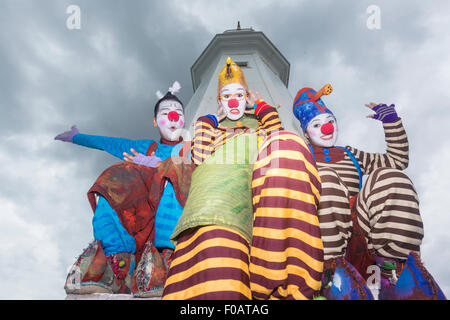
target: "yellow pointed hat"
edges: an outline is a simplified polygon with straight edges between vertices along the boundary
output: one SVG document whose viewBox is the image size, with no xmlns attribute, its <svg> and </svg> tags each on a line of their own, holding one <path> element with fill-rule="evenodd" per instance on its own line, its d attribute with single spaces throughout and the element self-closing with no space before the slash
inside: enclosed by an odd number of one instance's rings
<svg viewBox="0 0 450 320">
<path fill-rule="evenodd" d="M 239 66 L 229 57 L 228 57 L 225 65 L 219 74 L 218 85 L 218 94 L 223 87 L 228 84 L 235 83 L 241 84 L 248 92 L 248 86 L 244 74 Z"/>
</svg>

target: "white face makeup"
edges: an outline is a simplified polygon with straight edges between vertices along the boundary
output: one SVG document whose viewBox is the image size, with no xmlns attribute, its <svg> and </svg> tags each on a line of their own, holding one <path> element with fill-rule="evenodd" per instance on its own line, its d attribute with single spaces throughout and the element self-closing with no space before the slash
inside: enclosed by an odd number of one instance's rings
<svg viewBox="0 0 450 320">
<path fill-rule="evenodd" d="M 220 104 L 223 106 L 224 110 L 227 114 L 227 118 L 231 120 L 237 120 L 241 118 L 244 114 L 246 106 L 246 102 L 245 98 L 246 92 L 245 88 L 241 85 L 236 83 L 232 83 L 224 86 L 220 91 Z"/>
<path fill-rule="evenodd" d="M 161 136 L 165 139 L 171 141 L 175 141 L 179 140 L 183 130 L 185 122 L 183 109 L 180 103 L 172 100 L 165 100 L 160 103 L 158 112 L 156 116 L 156 125 L 158 126 Z"/>
<path fill-rule="evenodd" d="M 331 114 L 327 113 L 323 113 L 313 118 L 308 125 L 306 131 L 311 144 L 322 147 L 333 147 L 336 142 L 338 134 L 338 128 L 337 123 L 335 119 Z"/>
</svg>

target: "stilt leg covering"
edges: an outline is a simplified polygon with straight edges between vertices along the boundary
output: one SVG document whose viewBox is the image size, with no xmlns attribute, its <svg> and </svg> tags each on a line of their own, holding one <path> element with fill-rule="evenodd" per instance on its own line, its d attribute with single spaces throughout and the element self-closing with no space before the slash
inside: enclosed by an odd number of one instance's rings
<svg viewBox="0 0 450 320">
<path fill-rule="evenodd" d="M 379 297 L 380 300 L 446 300 L 446 297 L 432 276 L 424 266 L 418 254 L 414 252 L 411 252 L 395 285 L 382 286 Z"/>
<path fill-rule="evenodd" d="M 337 258 L 333 258 L 331 262 L 327 261 L 325 264 L 324 273 L 324 286 L 322 290 L 322 295 L 329 300 L 375 300 L 369 288 L 367 287 L 366 282 L 356 269 L 347 261 L 342 256 Z"/>
<path fill-rule="evenodd" d="M 107 259 L 99 242 L 100 241 L 95 240 L 85 249 L 71 268 L 67 277 L 64 288 L 67 294 L 81 294 L 104 293 L 113 293 L 114 274 L 112 269 L 108 264 Z"/>
<path fill-rule="evenodd" d="M 144 252 L 133 276 L 132 283 L 132 290 L 135 297 L 145 298 L 162 296 L 165 282 L 167 278 L 167 275 L 173 251 L 170 249 L 165 249 L 160 253 L 154 246 L 152 241 L 148 241 L 145 248 Z"/>
</svg>

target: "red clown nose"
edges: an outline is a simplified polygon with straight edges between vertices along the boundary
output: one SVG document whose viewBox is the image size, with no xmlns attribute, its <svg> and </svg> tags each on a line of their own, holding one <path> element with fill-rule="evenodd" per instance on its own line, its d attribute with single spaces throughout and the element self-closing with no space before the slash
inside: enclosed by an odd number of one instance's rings
<svg viewBox="0 0 450 320">
<path fill-rule="evenodd" d="M 327 123 L 321 126 L 321 131 L 324 135 L 328 135 L 334 132 L 334 127 L 332 123 Z"/>
<path fill-rule="evenodd" d="M 228 102 L 228 106 L 231 108 L 237 108 L 239 105 L 239 103 L 237 99 L 230 99 Z"/>
<path fill-rule="evenodd" d="M 168 120 L 171 121 L 175 121 L 175 122 L 179 120 L 179 115 L 178 113 L 174 111 L 170 111 L 168 114 Z"/>
</svg>

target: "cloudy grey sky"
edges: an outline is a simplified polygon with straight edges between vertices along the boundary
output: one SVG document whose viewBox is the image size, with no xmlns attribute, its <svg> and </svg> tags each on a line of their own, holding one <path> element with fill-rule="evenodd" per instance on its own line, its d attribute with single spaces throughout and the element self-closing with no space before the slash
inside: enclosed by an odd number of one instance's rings
<svg viewBox="0 0 450 320">
<path fill-rule="evenodd" d="M 251 27 L 266 34 L 291 63 L 289 90 L 294 97 L 298 89 L 307 86 L 318 88 L 329 81 L 335 91 L 325 100 L 340 121 L 340 145 L 350 145 L 367 151 L 382 152 L 385 146 L 381 124 L 365 117 L 369 113 L 364 104 L 372 101 L 395 103 L 406 128 L 410 143 L 410 166 L 406 171 L 413 181 L 418 192 L 425 231 L 422 253 L 423 260 L 446 294 L 450 297 L 450 232 L 450 217 L 447 202 L 450 174 L 450 143 L 444 132 L 450 120 L 450 33 L 450 2 L 444 0 L 424 1 L 309 1 L 304 0 L 222 1 L 167 1 L 45 0 L 37 1 L 0 0 L 0 215 L 0 299 L 64 299 L 63 287 L 67 270 L 93 237 L 91 224 L 92 212 L 85 194 L 98 175 L 117 160 L 106 153 L 53 140 L 54 136 L 76 124 L 81 132 L 135 139 L 158 138 L 151 121 L 156 89 L 164 92 L 177 79 L 183 86 L 179 95 L 186 105 L 193 93 L 190 75 L 191 66 L 216 33 L 235 28 L 239 19 L 242 27 Z M 68 30 L 66 7 L 76 3 L 81 9 L 81 30 Z M 366 10 L 369 5 L 377 5 L 381 11 L 381 30 L 370 30 L 365 23 L 369 16 Z"/>
</svg>

